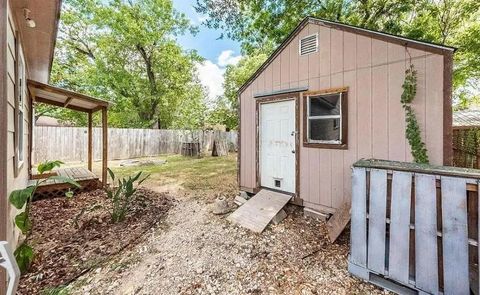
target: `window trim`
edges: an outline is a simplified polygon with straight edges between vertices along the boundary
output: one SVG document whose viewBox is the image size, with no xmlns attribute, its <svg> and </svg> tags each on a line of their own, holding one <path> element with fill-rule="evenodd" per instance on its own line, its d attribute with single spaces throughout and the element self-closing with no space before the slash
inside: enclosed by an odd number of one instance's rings
<svg viewBox="0 0 480 295">
<path fill-rule="evenodd" d="M 15 77 L 14 98 L 15 102 L 14 116 L 14 176 L 17 177 L 25 162 L 25 151 L 26 146 L 25 139 L 25 106 L 24 108 L 26 97 L 25 93 L 26 91 L 26 69 L 25 60 L 20 53 L 21 51 L 21 45 L 17 30 L 15 33 L 15 66 L 14 71 Z M 22 145 L 22 157 L 20 157 L 20 142 Z M 23 121 L 19 122 L 21 112 L 23 115 Z M 22 67 L 22 77 L 20 77 L 20 67 Z M 23 82 L 20 88 L 20 78 Z M 21 123 L 23 128 L 19 128 Z M 19 134 L 21 129 L 23 134 Z"/>
<path fill-rule="evenodd" d="M 311 148 L 338 149 L 348 149 L 348 87 L 344 87 L 340 88 L 333 88 L 306 92 L 302 93 L 303 113 L 303 146 Z M 309 119 L 315 119 L 315 116 L 309 118 L 309 104 L 311 96 L 322 95 L 327 95 L 329 94 L 340 94 L 341 98 L 341 102 L 340 115 L 326 116 L 318 116 L 324 119 L 328 117 L 340 118 L 340 135 L 341 141 L 313 141 L 309 140 Z"/>
</svg>

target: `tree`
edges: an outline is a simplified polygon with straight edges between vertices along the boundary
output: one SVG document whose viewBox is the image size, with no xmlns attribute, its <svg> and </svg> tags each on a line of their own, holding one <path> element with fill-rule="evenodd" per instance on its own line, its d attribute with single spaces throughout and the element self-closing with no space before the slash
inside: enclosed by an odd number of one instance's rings
<svg viewBox="0 0 480 295">
<path fill-rule="evenodd" d="M 243 57 L 237 65 L 231 65 L 227 66 L 224 76 L 225 78 L 224 85 L 224 97 L 221 97 L 217 103 L 216 107 L 210 114 L 209 124 L 222 124 L 226 126 L 230 129 L 235 129 L 238 125 L 238 98 L 237 94 L 240 87 L 248 80 L 267 58 L 266 53 L 257 52 L 257 54 Z"/>
<path fill-rule="evenodd" d="M 167 128 L 174 125 L 179 108 L 185 108 L 184 100 L 192 98 L 192 89 L 195 89 L 196 102 L 201 104 L 204 96 L 196 76 L 196 63 L 203 59 L 194 51 L 186 52 L 177 44 L 175 36 L 189 32 L 194 34 L 197 29 L 191 25 L 185 15 L 178 13 L 173 7 L 171 0 L 113 0 L 109 2 L 98 0 L 67 0 L 63 11 L 55 60 L 52 73 L 52 82 L 57 85 L 109 100 L 115 103 L 110 111 L 110 125 L 120 127 L 148 127 Z M 80 117 L 73 117 L 73 121 L 82 122 Z"/>
</svg>

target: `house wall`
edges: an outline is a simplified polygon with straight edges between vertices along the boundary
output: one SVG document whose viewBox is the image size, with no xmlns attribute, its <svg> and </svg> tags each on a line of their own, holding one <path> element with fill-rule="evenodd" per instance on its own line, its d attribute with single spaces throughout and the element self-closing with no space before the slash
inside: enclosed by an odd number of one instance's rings
<svg viewBox="0 0 480 295">
<path fill-rule="evenodd" d="M 306 86 L 312 91 L 340 87 L 348 87 L 348 150 L 310 148 L 304 147 L 301 141 L 300 156 L 300 184 L 299 193 L 305 206 L 327 212 L 333 211 L 351 197 L 351 165 L 360 158 L 373 158 L 403 161 L 412 161 L 409 144 L 405 138 L 405 123 L 404 112 L 400 103 L 405 70 L 408 64 L 410 57 L 418 73 L 418 91 L 413 105 L 421 129 L 422 137 L 427 146 L 431 164 L 443 164 L 443 85 L 444 59 L 442 54 L 435 54 L 408 47 L 408 53 L 404 46 L 371 37 L 317 24 L 310 23 L 304 27 L 278 55 L 240 95 L 241 115 L 240 188 L 252 192 L 256 187 L 256 119 L 254 94 Z M 319 37 L 319 49 L 317 53 L 299 57 L 298 43 L 300 38 L 316 33 Z M 300 106 L 301 125 L 303 125 L 303 106 Z M 300 141 L 303 137 L 303 126 L 300 127 Z"/>
<path fill-rule="evenodd" d="M 0 77 L 0 114 L 6 114 L 7 100 L 7 89 L 6 84 L 7 78 L 6 67 L 7 47 L 3 44 L 6 44 L 7 20 L 7 0 L 0 0 Z M 5 148 L 0 148 L 0 225 L 0 240 L 6 240 L 6 226 L 8 222 L 7 214 L 7 190 L 6 186 L 7 178 L 4 167 L 6 166 L 7 152 Z M 6 142 L 7 134 L 7 117 L 3 115 L 0 118 L 0 142 Z M 6 283 L 6 274 L 2 267 L 0 269 L 0 294 L 5 293 Z"/>
<path fill-rule="evenodd" d="M 15 166 L 16 164 L 15 157 L 15 82 L 16 84 L 15 73 L 16 62 L 15 55 L 15 39 L 20 37 L 16 35 L 16 25 L 10 8 L 9 6 L 8 13 L 6 52 L 7 56 L 7 64 L 6 69 L 7 77 L 6 82 L 7 90 L 6 95 L 7 103 L 6 107 L 7 121 L 7 139 L 6 143 L 7 151 L 6 167 L 7 183 L 7 198 L 11 191 L 18 189 L 25 188 L 29 178 L 28 168 L 29 164 L 29 143 L 30 115 L 30 101 L 26 87 L 23 104 L 24 120 L 22 121 L 24 133 L 22 134 L 24 143 L 23 156 L 23 164 L 18 169 L 17 173 L 15 173 Z M 8 220 L 13 222 L 7 222 L 6 231 L 6 238 L 13 249 L 16 247 L 20 233 L 16 229 L 13 223 L 14 216 L 17 214 L 17 210 L 12 206 L 8 205 Z M 23 57 L 23 49 L 19 47 L 19 56 Z M 27 72 L 25 77 L 28 77 Z"/>
</svg>

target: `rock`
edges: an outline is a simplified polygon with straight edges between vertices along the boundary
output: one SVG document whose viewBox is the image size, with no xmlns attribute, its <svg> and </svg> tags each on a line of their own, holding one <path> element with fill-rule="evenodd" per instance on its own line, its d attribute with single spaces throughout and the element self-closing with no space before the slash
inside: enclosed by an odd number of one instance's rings
<svg viewBox="0 0 480 295">
<path fill-rule="evenodd" d="M 221 215 L 230 212 L 230 209 L 227 202 L 224 197 L 220 197 L 216 199 L 214 204 L 213 206 L 213 210 L 212 212 L 217 215 Z"/>
</svg>

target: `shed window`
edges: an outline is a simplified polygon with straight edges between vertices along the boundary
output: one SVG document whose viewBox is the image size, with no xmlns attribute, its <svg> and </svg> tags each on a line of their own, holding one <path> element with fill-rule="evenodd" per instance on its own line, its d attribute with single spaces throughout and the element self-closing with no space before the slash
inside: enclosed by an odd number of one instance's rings
<svg viewBox="0 0 480 295">
<path fill-rule="evenodd" d="M 323 91 L 317 92 L 307 93 L 304 106 L 305 112 L 304 141 L 304 145 L 313 147 L 334 148 L 346 148 L 347 138 L 347 134 L 346 130 L 347 126 L 347 111 L 346 109 L 347 91 L 337 91 L 335 92 Z"/>
</svg>

